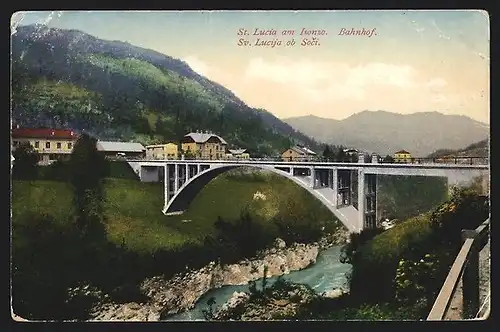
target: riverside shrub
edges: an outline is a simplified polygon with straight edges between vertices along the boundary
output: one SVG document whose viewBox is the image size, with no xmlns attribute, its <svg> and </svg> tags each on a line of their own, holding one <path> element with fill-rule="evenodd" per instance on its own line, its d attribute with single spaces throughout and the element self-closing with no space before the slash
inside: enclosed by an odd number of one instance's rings
<svg viewBox="0 0 500 332">
<path fill-rule="evenodd" d="M 474 228 L 488 217 L 488 202 L 486 198 L 466 189 L 457 189 L 449 200 L 429 213 L 411 219 L 403 222 L 375 237 L 362 246 L 354 253 L 351 263 L 353 265 L 350 288 L 352 296 L 363 302 L 378 302 L 382 301 L 393 302 L 396 296 L 396 285 L 412 284 L 414 288 L 422 287 L 426 289 L 420 294 L 424 297 L 435 292 L 440 287 L 461 244 L 460 231 L 464 228 Z M 398 277 L 397 271 L 399 264 L 402 259 L 411 263 L 418 270 L 413 271 L 405 270 L 404 265 Z M 427 260 L 431 257 L 424 258 L 426 254 L 432 255 L 435 269 L 429 269 Z M 403 298 L 403 287 L 399 287 L 399 300 Z M 425 278 L 433 279 L 431 283 L 426 283 Z M 407 300 L 411 302 L 413 294 Z M 409 289 L 407 294 L 413 293 Z"/>
</svg>

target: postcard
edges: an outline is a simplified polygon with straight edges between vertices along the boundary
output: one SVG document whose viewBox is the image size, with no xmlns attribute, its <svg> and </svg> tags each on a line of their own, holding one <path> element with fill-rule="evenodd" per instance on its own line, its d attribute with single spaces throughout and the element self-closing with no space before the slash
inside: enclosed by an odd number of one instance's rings
<svg viewBox="0 0 500 332">
<path fill-rule="evenodd" d="M 145 322 L 311 320 L 340 321 L 484 319 L 490 317 L 489 157 L 490 107 L 489 14 L 479 10 L 408 10 L 386 11 L 317 11 L 30 11 L 14 13 L 11 19 L 11 235 L 11 316 L 15 321 L 141 321 Z"/>
</svg>

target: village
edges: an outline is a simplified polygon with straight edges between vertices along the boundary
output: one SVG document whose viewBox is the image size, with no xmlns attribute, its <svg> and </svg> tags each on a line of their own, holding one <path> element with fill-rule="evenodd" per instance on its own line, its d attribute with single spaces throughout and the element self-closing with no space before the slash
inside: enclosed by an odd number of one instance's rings
<svg viewBox="0 0 500 332">
<path fill-rule="evenodd" d="M 194 159 L 201 160 L 248 160 L 263 159 L 252 157 L 246 148 L 229 148 L 226 140 L 220 136 L 209 131 L 194 131 L 186 134 L 179 143 L 171 141 L 159 144 L 146 145 L 136 142 L 108 141 L 97 140 L 97 150 L 104 154 L 108 159 L 131 159 L 164 160 Z M 39 157 L 39 165 L 48 165 L 57 160 L 68 160 L 79 135 L 70 129 L 32 128 L 21 128 L 16 126 L 12 131 L 12 150 L 22 145 L 29 144 Z M 358 162 L 390 162 L 411 163 L 413 159 L 410 153 L 404 150 L 398 151 L 392 156 L 382 157 L 376 154 L 369 155 L 354 148 L 346 148 L 342 150 L 347 159 L 343 161 Z M 277 156 L 269 156 L 264 159 L 301 162 L 308 161 L 321 161 L 326 156 L 316 153 L 306 146 L 296 145 L 287 149 Z"/>
</svg>

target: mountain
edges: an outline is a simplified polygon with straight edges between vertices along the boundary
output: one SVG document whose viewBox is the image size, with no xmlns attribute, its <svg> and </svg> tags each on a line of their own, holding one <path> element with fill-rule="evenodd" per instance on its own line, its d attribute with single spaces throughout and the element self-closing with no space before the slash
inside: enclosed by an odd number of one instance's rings
<svg viewBox="0 0 500 332">
<path fill-rule="evenodd" d="M 177 141 L 188 132 L 196 130 L 208 130 L 221 135 L 233 147 L 247 148 L 256 155 L 267 155 L 279 153 L 293 144 L 299 143 L 318 149 L 318 143 L 284 123 L 266 110 L 251 108 L 224 87 L 196 73 L 184 62 L 158 52 L 134 46 L 126 42 L 102 40 L 80 31 L 51 28 L 41 25 L 19 26 L 12 38 L 12 121 L 21 126 L 65 128 L 88 132 L 102 139 L 134 140 L 145 144 L 169 141 Z"/>
<path fill-rule="evenodd" d="M 302 132 L 319 141 L 326 142 L 332 144 L 353 147 L 370 152 L 375 152 L 383 155 L 390 154 L 402 149 L 407 150 L 417 157 L 423 157 L 441 148 L 458 149 L 489 137 L 489 126 L 465 116 L 453 115 L 446 115 L 436 112 L 424 112 L 405 115 L 383 111 L 362 111 L 342 120 L 327 119 L 314 116 L 306 116 L 290 118 L 282 120 L 297 130 Z"/>
<path fill-rule="evenodd" d="M 471 144 L 463 149 L 456 150 L 446 149 L 441 149 L 437 150 L 429 155 L 428 158 L 441 158 L 445 157 L 449 158 L 458 157 L 462 157 L 466 156 L 471 157 L 489 158 L 489 152 L 488 139 Z"/>
</svg>

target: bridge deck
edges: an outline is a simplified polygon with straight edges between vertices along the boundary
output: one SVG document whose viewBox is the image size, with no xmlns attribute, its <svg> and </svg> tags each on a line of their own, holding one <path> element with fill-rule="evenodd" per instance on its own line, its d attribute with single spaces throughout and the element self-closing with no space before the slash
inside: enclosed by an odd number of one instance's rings
<svg viewBox="0 0 500 332">
<path fill-rule="evenodd" d="M 163 164 L 203 164 L 207 165 L 211 164 L 218 165 L 239 165 L 243 166 L 262 165 L 273 165 L 279 167 L 296 167 L 337 168 L 353 169 L 354 168 L 375 168 L 382 169 L 387 168 L 400 169 L 404 169 L 408 168 L 413 169 L 489 169 L 489 164 L 451 164 L 437 163 L 415 164 L 393 163 L 359 163 L 325 162 L 294 162 L 272 161 L 250 161 L 228 160 L 158 160 L 136 159 L 131 159 L 127 162 L 137 162 L 144 166 L 157 166 Z"/>
</svg>

